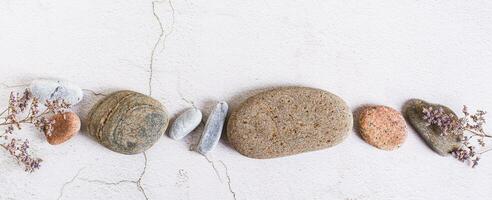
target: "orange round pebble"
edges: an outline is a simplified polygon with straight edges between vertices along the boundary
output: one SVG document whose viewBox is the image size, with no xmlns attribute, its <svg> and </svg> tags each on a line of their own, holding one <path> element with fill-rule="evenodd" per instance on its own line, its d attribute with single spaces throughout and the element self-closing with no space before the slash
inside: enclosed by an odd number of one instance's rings
<svg viewBox="0 0 492 200">
<path fill-rule="evenodd" d="M 71 112 L 66 112 L 68 113 L 57 114 L 52 116 L 51 118 L 54 122 L 52 131 L 51 135 L 46 135 L 47 140 L 49 144 L 55 145 L 60 144 L 68 140 L 74 136 L 80 129 L 81 125 L 80 118 L 75 113 Z"/>
<path fill-rule="evenodd" d="M 404 119 L 402 115 L 397 111 L 389 107 L 383 106 L 371 106 L 362 108 L 359 119 L 360 133 L 363 139 L 368 143 L 380 149 L 387 150 L 394 150 L 400 147 L 404 143 L 407 134 L 406 129 L 406 124 Z"/>
</svg>

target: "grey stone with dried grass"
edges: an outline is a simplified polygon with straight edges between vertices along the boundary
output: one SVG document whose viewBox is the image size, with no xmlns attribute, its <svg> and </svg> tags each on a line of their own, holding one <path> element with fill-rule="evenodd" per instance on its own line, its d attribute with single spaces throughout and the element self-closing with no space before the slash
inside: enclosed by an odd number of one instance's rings
<svg viewBox="0 0 492 200">
<path fill-rule="evenodd" d="M 445 113 L 451 117 L 453 121 L 458 120 L 458 116 L 449 108 L 445 106 L 437 104 L 432 104 L 419 99 L 413 99 L 406 102 L 403 109 L 403 113 L 409 122 L 412 126 L 419 134 L 428 145 L 430 147 L 437 153 L 442 156 L 447 156 L 455 150 L 459 148 L 461 144 L 459 136 L 454 134 L 444 134 L 444 132 L 441 128 L 437 126 L 431 125 L 425 120 L 424 115 L 424 108 L 428 108 L 431 107 L 435 109 L 442 109 L 444 113 Z"/>
</svg>

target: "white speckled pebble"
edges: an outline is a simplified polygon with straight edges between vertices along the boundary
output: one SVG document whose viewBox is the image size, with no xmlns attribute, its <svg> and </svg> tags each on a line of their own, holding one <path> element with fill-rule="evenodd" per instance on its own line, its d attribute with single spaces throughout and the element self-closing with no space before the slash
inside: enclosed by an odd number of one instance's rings
<svg viewBox="0 0 492 200">
<path fill-rule="evenodd" d="M 172 125 L 169 134 L 170 137 L 175 140 L 179 140 L 183 138 L 195 129 L 200 123 L 202 119 L 202 114 L 200 110 L 196 108 L 191 108 L 186 111 L 177 117 L 173 124 Z"/>
<path fill-rule="evenodd" d="M 81 88 L 74 84 L 70 82 L 66 81 L 45 79 L 38 79 L 33 81 L 30 85 L 30 89 L 33 95 L 39 99 L 43 103 L 48 100 L 64 99 L 68 104 L 75 105 L 81 101 L 83 97 L 83 92 Z"/>
<path fill-rule="evenodd" d="M 204 155 L 209 152 L 217 145 L 219 140 L 221 136 L 225 121 L 228 111 L 228 104 L 225 102 L 219 102 L 214 109 L 210 115 L 207 121 L 205 126 L 204 131 L 200 139 L 197 149 L 198 152 Z"/>
</svg>

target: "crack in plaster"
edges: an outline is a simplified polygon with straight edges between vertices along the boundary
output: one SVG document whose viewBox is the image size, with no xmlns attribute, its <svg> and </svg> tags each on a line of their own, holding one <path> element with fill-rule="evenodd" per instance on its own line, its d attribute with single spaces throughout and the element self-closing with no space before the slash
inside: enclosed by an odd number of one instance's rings
<svg viewBox="0 0 492 200">
<path fill-rule="evenodd" d="M 223 166 L 225 168 L 226 176 L 228 180 L 228 188 L 233 197 L 234 200 L 237 200 L 236 194 L 233 190 L 231 184 L 231 177 L 230 177 L 228 168 L 224 162 L 220 160 L 219 161 Z"/>
<path fill-rule="evenodd" d="M 174 6 L 171 0 L 168 0 L 168 3 L 171 10 L 171 24 L 168 33 L 164 35 L 162 49 L 161 47 L 160 53 L 161 53 L 165 50 L 166 44 L 165 42 L 167 38 L 170 34 L 174 32 L 175 16 L 175 11 Z"/>
<path fill-rule="evenodd" d="M 109 182 L 101 180 L 95 179 L 77 178 L 80 180 L 91 183 L 95 183 L 107 185 L 111 185 L 114 186 L 119 185 L 125 183 L 137 184 L 136 183 L 136 181 L 128 180 L 122 180 L 115 182 Z"/>
<path fill-rule="evenodd" d="M 116 186 L 124 183 L 135 184 L 137 188 L 142 194 L 146 200 L 150 200 L 145 191 L 145 190 L 141 184 L 143 177 L 145 174 L 147 167 L 147 157 L 145 151 L 143 154 L 145 162 L 145 164 L 143 170 L 140 175 L 138 179 L 136 180 L 123 179 L 116 182 L 110 182 L 102 180 L 96 179 L 78 178 L 78 174 L 79 174 L 81 170 L 77 174 L 74 178 L 72 178 L 69 182 L 65 183 L 60 194 L 61 194 L 58 199 L 59 200 L 63 194 L 63 191 L 66 185 L 72 182 L 76 179 L 77 179 L 90 183 L 96 183 L 105 185 Z"/>
<path fill-rule="evenodd" d="M 94 90 L 87 89 L 83 89 L 81 90 L 86 91 L 96 96 L 108 96 L 106 94 L 93 91 Z"/>
<path fill-rule="evenodd" d="M 66 186 L 72 183 L 77 179 L 81 172 L 84 168 L 80 169 L 79 169 L 77 173 L 68 181 L 63 184 L 60 190 L 59 196 L 58 196 L 57 200 L 59 200 L 63 197 L 65 188 L 66 188 Z"/>
<path fill-rule="evenodd" d="M 218 160 L 221 164 L 225 170 L 225 174 L 227 178 L 227 181 L 228 189 L 232 196 L 234 200 L 237 200 L 237 198 L 236 194 L 232 188 L 232 183 L 231 185 L 232 180 L 230 174 L 229 175 L 229 170 L 227 166 L 222 160 Z M 209 162 L 215 172 L 216 176 L 217 176 L 221 183 L 223 182 L 218 169 L 217 168 L 214 161 L 209 158 L 205 155 L 202 156 Z"/>
<path fill-rule="evenodd" d="M 156 5 L 157 3 L 161 3 L 163 1 L 153 1 L 152 4 L 153 14 L 158 23 L 160 30 L 159 36 L 152 49 L 151 54 L 149 66 L 149 74 L 148 83 L 149 91 L 149 95 L 152 95 L 152 84 L 155 58 L 156 54 L 156 51 L 160 43 L 162 42 L 162 52 L 165 48 L 165 42 L 167 38 L 173 31 L 172 27 L 174 26 L 175 10 L 171 0 L 168 0 L 168 2 L 172 12 L 171 27 L 170 31 L 166 34 L 165 31 L 164 26 L 159 16 L 156 11 Z"/>
<path fill-rule="evenodd" d="M 216 167 L 215 162 L 214 162 L 205 155 L 202 156 L 209 162 L 207 163 L 210 163 L 217 177 L 221 183 L 223 182 L 219 172 L 217 168 Z"/>
<path fill-rule="evenodd" d="M 27 84 L 11 85 L 9 85 L 5 83 L 0 83 L 4 88 L 9 89 L 22 87 L 26 87 L 30 85 Z"/>
<path fill-rule="evenodd" d="M 138 187 L 137 188 L 142 194 L 145 198 L 146 200 L 150 200 L 145 192 L 145 191 L 140 184 L 141 176 L 137 181 L 133 180 L 124 179 L 116 182 L 109 182 L 101 180 L 95 179 L 77 178 L 79 179 L 86 182 L 91 183 L 96 183 L 111 186 L 118 186 L 118 185 L 126 183 L 130 184 L 134 184 Z"/>
<path fill-rule="evenodd" d="M 182 101 L 183 101 L 188 104 L 190 104 L 193 108 L 197 108 L 194 102 L 193 101 L 186 98 L 181 90 L 181 82 L 183 79 L 181 77 L 181 73 L 179 70 L 177 73 L 177 83 L 176 90 L 178 94 Z"/>
<path fill-rule="evenodd" d="M 147 157 L 146 152 L 143 152 L 144 159 L 145 163 L 144 161 L 144 167 L 142 173 L 141 172 L 140 176 L 136 182 L 137 188 L 138 188 L 140 192 L 141 191 L 144 196 L 146 200 L 150 200 L 149 199 L 144 189 L 141 184 L 142 182 L 143 176 L 145 175 L 147 167 L 148 160 Z"/>
</svg>

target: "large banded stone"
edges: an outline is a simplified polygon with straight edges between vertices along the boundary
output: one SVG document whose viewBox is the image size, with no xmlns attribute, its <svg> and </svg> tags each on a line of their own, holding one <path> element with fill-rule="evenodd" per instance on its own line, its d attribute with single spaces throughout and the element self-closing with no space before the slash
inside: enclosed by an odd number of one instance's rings
<svg viewBox="0 0 492 200">
<path fill-rule="evenodd" d="M 103 99 L 95 105 L 89 113 L 88 122 L 88 132 L 97 139 L 97 141 L 109 149 L 122 154 L 135 154 L 140 153 L 150 148 L 161 136 L 165 131 L 168 125 L 169 119 L 167 112 L 160 102 L 146 95 L 131 91 L 118 91 Z"/>
</svg>

